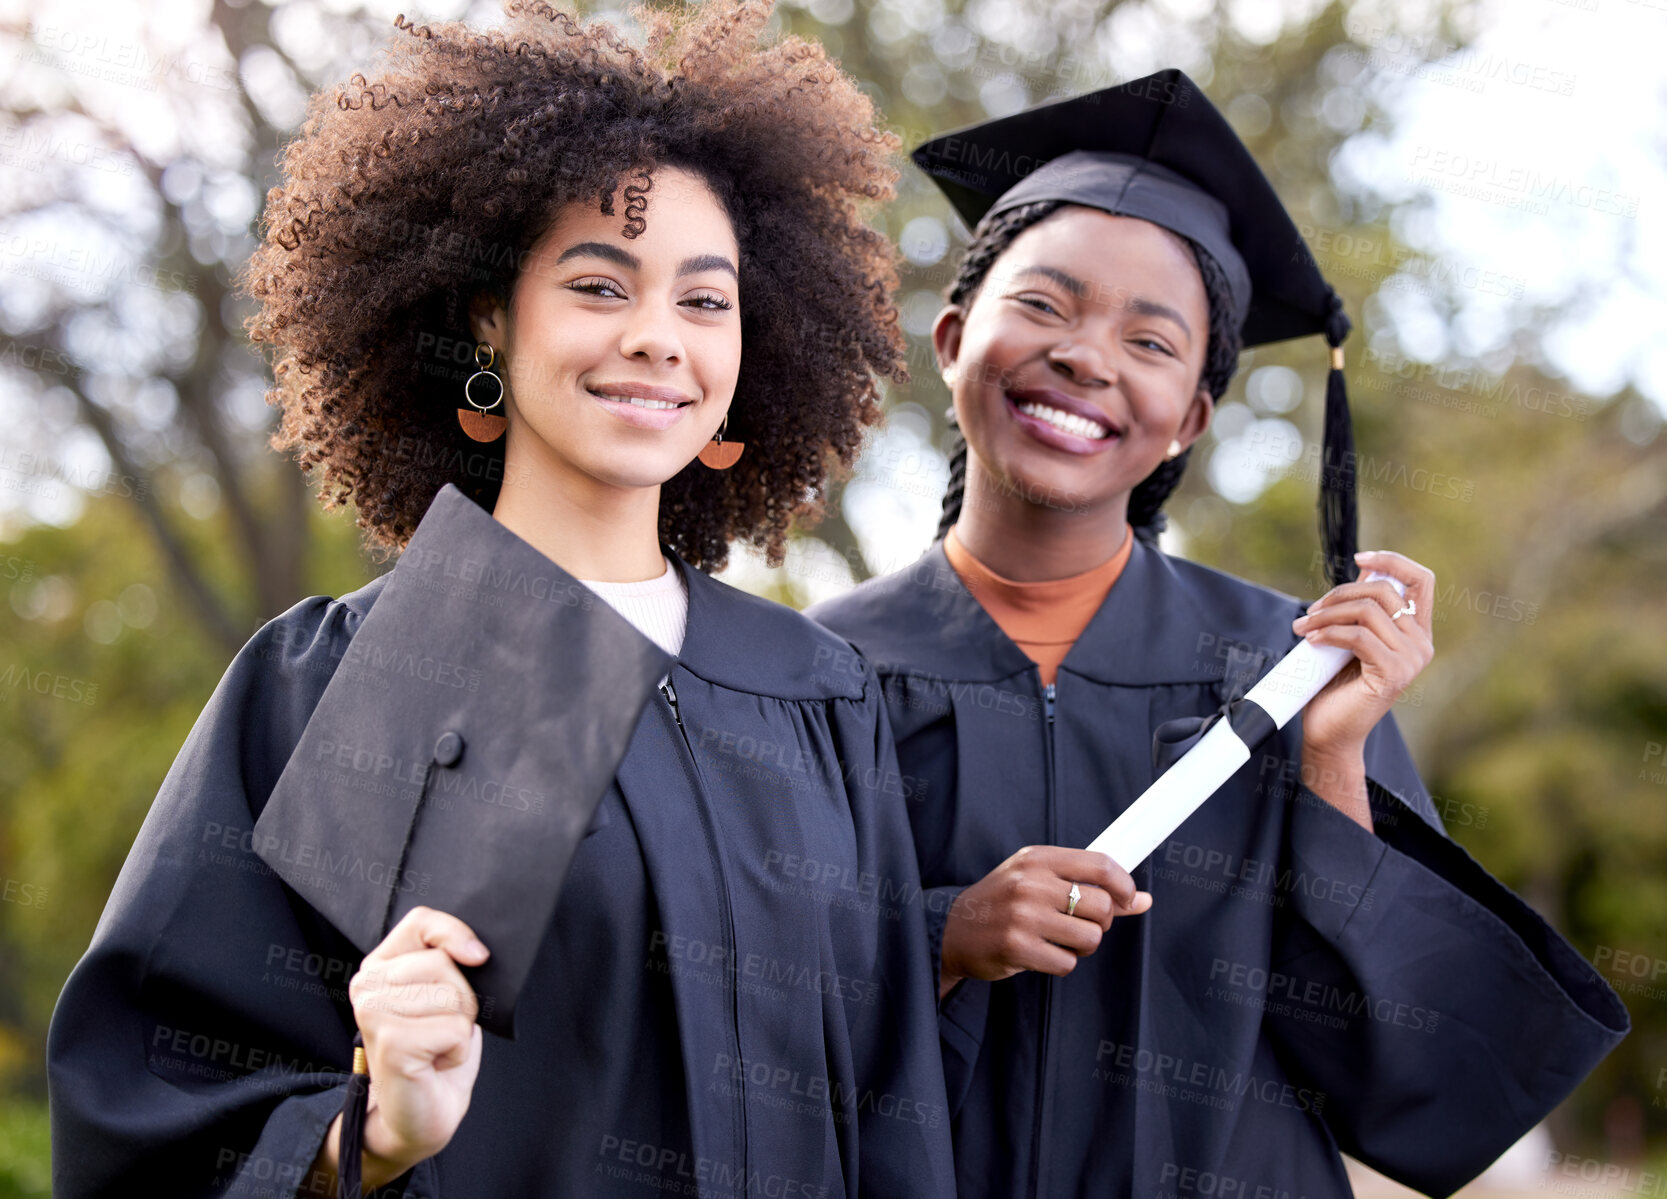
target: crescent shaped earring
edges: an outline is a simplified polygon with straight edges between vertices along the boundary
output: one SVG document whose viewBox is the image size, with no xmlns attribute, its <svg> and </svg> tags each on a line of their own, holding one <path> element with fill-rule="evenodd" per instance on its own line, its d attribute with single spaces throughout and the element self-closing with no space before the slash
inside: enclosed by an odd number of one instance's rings
<svg viewBox="0 0 1667 1199">
<path fill-rule="evenodd" d="M 728 413 L 725 417 L 711 440 L 699 451 L 698 458 L 706 467 L 715 470 L 725 470 L 733 467 L 743 454 L 745 443 L 738 441 L 725 442 L 723 435 L 727 428 Z"/>
<path fill-rule="evenodd" d="M 464 433 L 475 441 L 485 443 L 495 441 L 504 434 L 508 424 L 506 416 L 490 411 L 503 405 L 505 389 L 501 377 L 492 370 L 496 358 L 495 349 L 486 343 L 480 341 L 475 348 L 475 359 L 478 370 L 464 383 L 465 398 L 470 407 L 457 409 L 457 420 Z M 491 381 L 482 388 L 492 393 L 490 402 L 484 402 L 475 395 L 473 390 L 479 380 L 484 378 Z"/>
</svg>

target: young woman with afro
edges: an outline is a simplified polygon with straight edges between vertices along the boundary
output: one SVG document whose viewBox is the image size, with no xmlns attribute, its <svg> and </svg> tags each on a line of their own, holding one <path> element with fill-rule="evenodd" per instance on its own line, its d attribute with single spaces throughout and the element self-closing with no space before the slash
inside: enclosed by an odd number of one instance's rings
<svg viewBox="0 0 1667 1199">
<path fill-rule="evenodd" d="M 379 68 L 318 97 L 267 201 L 264 240 L 246 269 L 253 341 L 274 350 L 277 439 L 398 563 L 358 592 L 305 600 L 264 626 L 232 663 L 169 773 L 54 1016 L 49 1051 L 56 1195 L 353 1193 L 362 1184 L 417 1196 L 939 1196 L 954 1191 L 925 922 L 890 734 L 875 678 L 845 644 L 799 615 L 710 579 L 737 540 L 780 560 L 790 522 L 818 508 L 830 469 L 848 467 L 877 412 L 877 379 L 903 376 L 892 249 L 861 215 L 897 178 L 870 102 L 814 43 L 761 39 L 767 4 L 710 5 L 672 17 L 644 12 L 645 44 L 532 1 L 512 0 L 503 30 L 407 25 Z"/>
</svg>

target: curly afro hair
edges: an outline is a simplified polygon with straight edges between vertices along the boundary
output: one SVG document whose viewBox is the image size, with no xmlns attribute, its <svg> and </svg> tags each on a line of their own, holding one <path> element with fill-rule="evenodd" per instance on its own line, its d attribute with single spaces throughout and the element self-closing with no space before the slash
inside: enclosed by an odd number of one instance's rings
<svg viewBox="0 0 1667 1199">
<path fill-rule="evenodd" d="M 239 280 L 259 306 L 247 324 L 253 342 L 274 347 L 272 402 L 284 410 L 272 446 L 293 451 L 305 472 L 320 468 L 320 498 L 327 510 L 350 500 L 373 546 L 402 549 L 438 490 L 449 481 L 490 509 L 504 482 L 503 444 L 470 442 L 454 419 L 473 363 L 469 303 L 479 293 L 507 299 L 531 248 L 566 204 L 594 203 L 605 216 L 623 183 L 622 234 L 640 235 L 654 167 L 680 165 L 705 178 L 733 221 L 740 249 L 743 355 L 727 436 L 748 443 L 740 464 L 720 473 L 692 463 L 661 489 L 660 539 L 694 566 L 721 569 L 733 540 L 743 539 L 779 563 L 793 519 L 821 512 L 830 470 L 848 471 L 879 411 L 881 378 L 907 379 L 896 305 L 897 255 L 887 238 L 864 223 L 864 206 L 894 196 L 896 137 L 879 129 L 871 99 L 814 44 L 791 36 L 764 42 L 769 0 L 710 3 L 679 15 L 637 10 L 648 36 L 640 47 L 603 22 L 585 24 L 539 0 L 508 0 L 508 29 L 481 31 L 456 23 L 414 26 L 405 21 L 380 70 L 314 96 L 306 124 L 282 155 L 282 185 L 268 192 L 261 242 Z"/>
</svg>

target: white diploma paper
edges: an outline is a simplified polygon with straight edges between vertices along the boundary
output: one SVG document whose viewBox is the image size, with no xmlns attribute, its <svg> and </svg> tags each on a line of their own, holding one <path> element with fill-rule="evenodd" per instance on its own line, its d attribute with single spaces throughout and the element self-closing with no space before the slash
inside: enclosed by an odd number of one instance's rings
<svg viewBox="0 0 1667 1199">
<path fill-rule="evenodd" d="M 1215 722 L 1203 737 L 1086 848 L 1105 853 L 1127 870 L 1133 870 L 1250 759 L 1254 747 L 1244 744 L 1226 718 Z M 1261 707 L 1281 729 L 1353 658 L 1347 649 L 1300 642 L 1247 693 L 1245 699 Z M 1367 582 L 1385 579 L 1403 596 L 1403 584 L 1377 571 L 1363 577 Z"/>
</svg>

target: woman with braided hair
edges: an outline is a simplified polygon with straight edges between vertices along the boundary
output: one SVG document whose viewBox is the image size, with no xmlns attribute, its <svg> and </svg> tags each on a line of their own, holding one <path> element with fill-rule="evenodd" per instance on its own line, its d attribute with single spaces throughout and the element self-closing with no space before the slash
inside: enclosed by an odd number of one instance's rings
<svg viewBox="0 0 1667 1199">
<path fill-rule="evenodd" d="M 947 297 L 948 305 L 965 311 L 976 296 L 992 265 L 1022 232 L 1064 207 L 1064 201 L 1045 200 L 1004 210 L 979 226 L 975 237 L 962 258 Z M 1192 255 L 1208 298 L 1209 322 L 1204 363 L 1200 384 L 1212 398 L 1223 394 L 1237 369 L 1241 340 L 1240 331 L 1234 321 L 1227 281 L 1215 260 L 1195 242 L 1182 238 Z M 1162 506 L 1180 481 L 1190 457 L 1190 443 L 1177 454 L 1165 457 L 1129 494 L 1126 517 L 1134 535 L 1154 547 L 1167 522 Z M 950 475 L 935 541 L 946 538 L 959 519 L 965 492 L 968 444 L 957 428 L 950 457 Z"/>
<path fill-rule="evenodd" d="M 1341 1149 L 1430 1195 L 1447 1195 L 1476 1175 L 1557 1104 L 1626 1032 L 1627 1016 L 1613 992 L 1559 935 L 1448 839 L 1389 713 L 1393 701 L 1431 658 L 1432 574 L 1398 553 L 1354 553 L 1353 458 L 1339 353 L 1349 323 L 1271 187 L 1225 120 L 1185 75 L 1171 71 L 934 139 L 914 154 L 975 231 L 932 337 L 960 428 L 939 539 L 920 562 L 812 610 L 860 650 L 883 680 L 926 894 L 962 1199 L 1346 1196 Z M 1234 372 L 1240 347 L 1322 331 L 1333 348 L 1325 431 L 1323 539 L 1335 587 L 1312 606 L 1160 552 L 1163 505 Z M 1222 714 L 1240 730 L 1245 691 L 1301 639 L 1351 650 L 1355 660 L 1144 861 L 1121 863 L 1085 848 Z M 1403 584 L 1355 578 L 1355 563 Z"/>
<path fill-rule="evenodd" d="M 840 640 L 793 611 L 710 579 L 737 539 L 780 559 L 791 520 L 819 506 L 830 466 L 849 466 L 877 412 L 878 377 L 902 375 L 893 249 L 863 214 L 893 192 L 893 146 L 856 82 L 801 39 L 760 42 L 770 8 L 753 0 L 644 14 L 646 45 L 533 0 L 515 1 L 504 30 L 408 25 L 380 69 L 318 97 L 268 199 L 265 238 L 246 271 L 254 340 L 275 350 L 278 438 L 398 565 L 351 595 L 308 598 L 264 625 L 231 665 L 165 781 L 52 1021 L 49 1052 L 56 1195 L 383 1195 L 529 1197 L 949 1197 L 954 1187 L 925 923 L 895 758 L 876 681 Z"/>
</svg>

